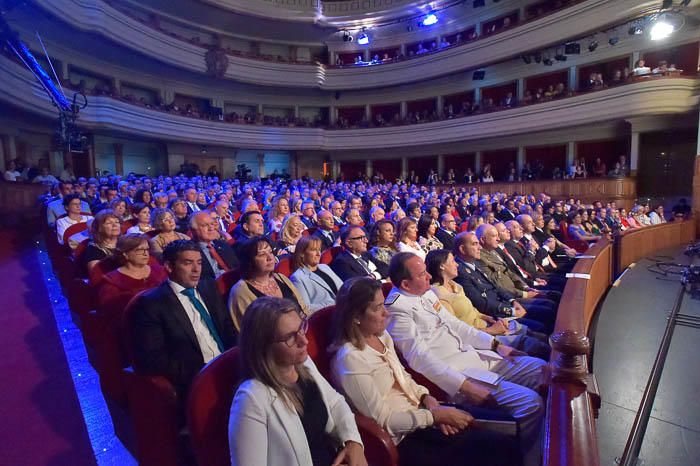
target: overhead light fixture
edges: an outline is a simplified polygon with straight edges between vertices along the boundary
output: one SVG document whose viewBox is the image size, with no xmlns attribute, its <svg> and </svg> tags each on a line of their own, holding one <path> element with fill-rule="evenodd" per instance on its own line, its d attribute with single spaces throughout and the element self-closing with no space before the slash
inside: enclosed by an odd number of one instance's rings
<svg viewBox="0 0 700 466">
<path fill-rule="evenodd" d="M 476 81 L 477 80 L 484 80 L 485 78 L 485 70 L 477 70 L 473 72 L 473 76 L 472 79 Z"/>
<path fill-rule="evenodd" d="M 565 54 L 569 55 L 580 54 L 581 50 L 581 47 L 579 43 L 576 42 L 573 42 L 565 44 Z"/>
<path fill-rule="evenodd" d="M 543 58 L 542 63 L 546 66 L 553 66 L 553 62 L 549 56 L 547 56 Z"/>
<path fill-rule="evenodd" d="M 633 25 L 629 28 L 628 33 L 630 35 L 639 35 L 643 34 L 643 28 L 638 25 Z"/>
<path fill-rule="evenodd" d="M 534 59 L 537 64 L 538 62 L 538 64 L 542 62 L 542 55 L 540 52 L 536 52 L 534 55 Z"/>
<path fill-rule="evenodd" d="M 438 18 L 434 13 L 430 13 L 423 19 L 422 24 L 424 26 L 430 26 L 435 24 L 438 22 Z"/>
<path fill-rule="evenodd" d="M 588 50 L 591 52 L 593 52 L 597 49 L 598 45 L 599 45 L 597 39 L 596 41 L 595 39 L 591 41 L 588 46 Z"/>
<path fill-rule="evenodd" d="M 619 42 L 619 37 L 615 36 L 610 38 L 609 39 L 608 41 L 609 45 L 614 46 Z"/>
<path fill-rule="evenodd" d="M 651 27 L 650 32 L 650 38 L 655 41 L 664 39 L 669 37 L 675 30 L 674 25 L 659 18 Z"/>
<path fill-rule="evenodd" d="M 524 63 L 527 64 L 531 64 L 532 59 L 530 55 L 523 54 L 521 57 Z"/>
<path fill-rule="evenodd" d="M 344 31 L 343 36 L 343 41 L 346 42 L 352 42 L 353 40 L 353 36 L 351 35 L 346 31 Z"/>
<path fill-rule="evenodd" d="M 362 33 L 358 36 L 357 43 L 361 45 L 365 45 L 369 44 L 370 40 L 368 35 L 366 33 Z"/>
</svg>

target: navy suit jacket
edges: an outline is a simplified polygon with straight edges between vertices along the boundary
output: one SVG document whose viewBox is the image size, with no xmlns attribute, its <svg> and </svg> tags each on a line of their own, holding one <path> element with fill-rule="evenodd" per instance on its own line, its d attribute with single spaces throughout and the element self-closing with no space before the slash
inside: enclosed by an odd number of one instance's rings
<svg viewBox="0 0 700 466">
<path fill-rule="evenodd" d="M 318 239 L 322 242 L 321 251 L 328 249 L 332 247 L 336 238 L 336 234 L 331 231 L 330 233 L 333 238 L 333 242 L 322 232 L 320 228 L 313 233 L 312 237 Z"/>
<path fill-rule="evenodd" d="M 236 254 L 232 248 L 225 242 L 221 240 L 214 240 L 213 242 L 214 248 L 230 269 L 238 268 L 239 262 Z M 214 279 L 216 278 L 214 270 L 209 262 L 206 258 L 204 251 L 202 251 L 202 277 L 210 279 Z M 197 243 L 199 247 L 199 242 L 197 242 Z"/>
<path fill-rule="evenodd" d="M 343 250 L 336 256 L 330 265 L 331 268 L 342 281 L 346 281 L 351 278 L 359 276 L 367 276 L 368 274 L 362 265 L 347 251 Z M 373 260 L 371 256 L 367 252 L 362 256 L 366 261 L 371 262 L 375 265 L 382 278 L 386 278 L 388 274 L 388 265 Z"/>
<path fill-rule="evenodd" d="M 436 231 L 435 235 L 439 241 L 443 244 L 444 249 L 452 252 L 454 245 L 455 234 L 451 234 L 445 230 L 440 228 Z"/>
<path fill-rule="evenodd" d="M 462 261 L 457 258 L 458 268 L 458 277 L 455 278 L 455 282 L 462 286 L 466 295 L 478 311 L 493 317 L 507 317 L 511 313 L 503 311 L 509 309 L 511 305 L 509 301 L 516 297 L 494 285 L 480 269 L 477 263 L 475 272 Z"/>
<path fill-rule="evenodd" d="M 192 381 L 204 364 L 202 354 L 194 330 L 185 310 L 167 281 L 159 286 L 137 297 L 127 323 L 133 346 L 133 366 L 136 371 L 144 374 L 164 376 L 172 382 L 180 396 L 184 398 Z M 214 282 L 210 280 L 201 279 L 197 289 L 212 319 L 225 350 L 236 345 L 236 337 L 230 316 L 219 295 Z"/>
</svg>

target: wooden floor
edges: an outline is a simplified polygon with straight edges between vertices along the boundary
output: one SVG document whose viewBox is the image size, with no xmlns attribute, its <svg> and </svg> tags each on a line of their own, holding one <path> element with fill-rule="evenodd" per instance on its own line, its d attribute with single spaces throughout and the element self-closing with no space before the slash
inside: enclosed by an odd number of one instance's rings
<svg viewBox="0 0 700 466">
<path fill-rule="evenodd" d="M 615 459 L 621 456 L 665 328 L 667 315 L 672 308 L 680 286 L 680 277 L 676 275 L 661 277 L 649 271 L 654 259 L 687 264 L 691 261 L 679 248 L 640 261 L 622 277 L 620 285 L 611 289 L 603 303 L 596 326 L 591 333 L 594 337 L 593 371 L 596 375 L 603 401 L 598 422 L 598 440 L 602 465 L 613 465 Z M 700 329 L 676 326 L 646 435 L 641 452 L 639 466 L 694 466 L 700 463 Z M 700 316 L 700 301 L 691 299 L 686 293 L 680 313 Z"/>
</svg>

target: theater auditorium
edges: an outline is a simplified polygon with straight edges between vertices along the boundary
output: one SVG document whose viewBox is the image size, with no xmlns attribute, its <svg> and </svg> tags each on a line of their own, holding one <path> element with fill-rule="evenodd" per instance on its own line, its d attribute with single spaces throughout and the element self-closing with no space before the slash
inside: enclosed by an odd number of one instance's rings
<svg viewBox="0 0 700 466">
<path fill-rule="evenodd" d="M 0 270 L 4 303 L 1 322 L 0 463 L 21 466 L 603 466 L 692 466 L 700 463 L 699 355 L 700 351 L 700 1 L 685 0 L 0 0 Z"/>
</svg>

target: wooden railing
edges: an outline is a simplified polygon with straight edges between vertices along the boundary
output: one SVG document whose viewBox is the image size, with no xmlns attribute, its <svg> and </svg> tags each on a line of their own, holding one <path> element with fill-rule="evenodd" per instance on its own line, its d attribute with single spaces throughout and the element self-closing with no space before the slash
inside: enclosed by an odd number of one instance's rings
<svg viewBox="0 0 700 466">
<path fill-rule="evenodd" d="M 616 238 L 616 273 L 619 274 L 631 264 L 643 258 L 665 249 L 692 242 L 696 236 L 696 228 L 694 220 L 679 222 L 673 222 L 626 231 Z"/>
<path fill-rule="evenodd" d="M 618 273 L 634 262 L 665 249 L 691 242 L 696 238 L 695 221 L 675 222 L 629 231 L 617 236 L 613 242 L 604 237 L 585 253 L 595 257 L 588 259 L 580 259 L 572 270 L 572 275 L 568 280 L 560 301 L 555 328 L 551 341 L 553 350 L 548 371 L 549 378 L 545 432 L 544 466 L 600 466 L 600 461 L 597 443 L 595 422 L 600 406 L 600 398 L 594 374 L 590 373 L 588 361 L 590 346 L 587 336 L 598 305 L 603 298 Z"/>
<path fill-rule="evenodd" d="M 637 196 L 635 178 L 589 178 L 587 179 L 577 179 L 557 180 L 547 179 L 532 181 L 482 183 L 446 185 L 439 185 L 437 190 L 449 189 L 453 187 L 478 188 L 480 193 L 493 193 L 498 192 L 510 194 L 517 193 L 521 194 L 536 193 L 545 193 L 556 199 L 566 199 L 571 198 L 580 199 L 587 204 L 596 201 L 608 202 L 615 201 L 619 207 L 630 208 Z"/>
</svg>

